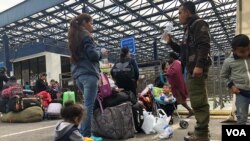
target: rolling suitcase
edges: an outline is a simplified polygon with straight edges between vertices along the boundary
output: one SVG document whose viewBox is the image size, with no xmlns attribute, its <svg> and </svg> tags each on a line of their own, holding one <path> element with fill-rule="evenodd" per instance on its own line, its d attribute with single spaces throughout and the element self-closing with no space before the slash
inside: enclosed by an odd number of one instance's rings
<svg viewBox="0 0 250 141">
<path fill-rule="evenodd" d="M 62 107 L 62 104 L 60 103 L 50 103 L 47 109 L 46 113 L 45 113 L 48 119 L 56 119 L 61 118 L 60 112 Z"/>
</svg>

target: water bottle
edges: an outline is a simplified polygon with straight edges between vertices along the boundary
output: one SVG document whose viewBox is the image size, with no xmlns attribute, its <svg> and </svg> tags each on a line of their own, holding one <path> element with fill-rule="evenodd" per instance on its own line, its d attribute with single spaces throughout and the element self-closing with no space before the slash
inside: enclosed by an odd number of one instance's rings
<svg viewBox="0 0 250 141">
<path fill-rule="evenodd" d="M 165 43 L 163 44 L 167 44 L 167 42 L 162 38 L 168 34 L 171 34 L 174 27 L 173 26 L 173 22 L 169 22 L 171 21 L 167 22 L 166 27 L 164 30 L 163 34 L 161 36 L 160 42 Z"/>
</svg>

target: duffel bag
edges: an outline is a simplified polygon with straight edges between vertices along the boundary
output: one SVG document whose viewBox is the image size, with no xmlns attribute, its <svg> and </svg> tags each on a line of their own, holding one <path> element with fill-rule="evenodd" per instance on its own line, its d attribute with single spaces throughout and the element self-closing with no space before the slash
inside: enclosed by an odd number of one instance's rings
<svg viewBox="0 0 250 141">
<path fill-rule="evenodd" d="M 126 139 L 134 137 L 135 133 L 134 123 L 132 109 L 132 105 L 129 101 L 128 103 L 123 103 L 114 107 L 109 107 L 105 109 L 104 108 L 103 114 L 100 109 L 96 109 L 94 112 L 92 123 L 92 132 L 95 136 L 99 136 L 116 140 L 122 139 Z"/>
<path fill-rule="evenodd" d="M 3 113 L 1 117 L 0 115 L 0 119 L 2 122 L 19 123 L 35 122 L 42 121 L 43 119 L 43 114 L 44 116 L 42 108 L 37 106 L 32 106 L 34 107 L 30 107 L 20 112 L 11 112 L 4 114 Z"/>
</svg>

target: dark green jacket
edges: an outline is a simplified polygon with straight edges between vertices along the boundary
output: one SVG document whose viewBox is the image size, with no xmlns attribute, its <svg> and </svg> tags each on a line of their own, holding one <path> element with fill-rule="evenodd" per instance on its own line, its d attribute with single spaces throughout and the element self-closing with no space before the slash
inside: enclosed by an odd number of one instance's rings
<svg viewBox="0 0 250 141">
<path fill-rule="evenodd" d="M 210 44 L 210 39 L 209 28 L 208 24 L 197 16 L 192 16 L 194 17 L 189 18 L 188 24 L 185 26 L 184 30 L 184 34 L 182 42 L 180 45 L 174 42 L 173 41 L 169 44 L 174 51 L 178 53 L 180 53 L 181 59 L 183 66 L 188 67 L 188 70 L 191 75 L 193 72 L 194 67 L 199 67 L 205 69 L 211 65 L 211 60 L 209 56 L 211 47 Z"/>
</svg>

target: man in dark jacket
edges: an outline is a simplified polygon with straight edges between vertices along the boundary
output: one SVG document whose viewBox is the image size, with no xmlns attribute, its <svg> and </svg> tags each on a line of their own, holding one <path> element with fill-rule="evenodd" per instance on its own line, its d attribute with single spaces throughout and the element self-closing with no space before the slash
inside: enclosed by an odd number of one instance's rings
<svg viewBox="0 0 250 141">
<path fill-rule="evenodd" d="M 195 117 L 197 121 L 195 122 L 197 123 L 195 127 L 194 132 L 189 132 L 187 137 L 184 138 L 185 141 L 209 141 L 209 130 L 208 126 L 209 122 L 209 107 L 206 89 L 205 79 L 207 78 L 208 73 L 208 69 L 210 65 L 211 61 L 209 56 L 210 52 L 210 42 L 209 27 L 207 23 L 196 15 L 196 10 L 194 2 L 184 2 L 179 8 L 179 16 L 180 24 L 184 25 L 184 34 L 182 43 L 179 45 L 172 40 L 170 35 L 165 34 L 164 37 L 165 41 L 169 44 L 174 51 L 180 53 L 183 66 L 183 70 L 186 69 L 187 73 L 187 80 L 189 93 L 190 97 L 191 105 L 194 111 Z"/>
<path fill-rule="evenodd" d="M 38 93 L 42 91 L 46 91 L 48 87 L 48 84 L 46 80 L 47 74 L 45 73 L 40 73 L 39 75 L 39 79 L 37 80 L 35 85 L 36 93 Z"/>
</svg>

